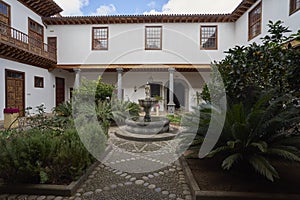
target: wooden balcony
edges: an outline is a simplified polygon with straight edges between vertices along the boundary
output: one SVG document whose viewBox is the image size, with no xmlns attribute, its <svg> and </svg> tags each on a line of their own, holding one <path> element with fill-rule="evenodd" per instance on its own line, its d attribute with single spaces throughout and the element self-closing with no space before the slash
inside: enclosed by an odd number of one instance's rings
<svg viewBox="0 0 300 200">
<path fill-rule="evenodd" d="M 49 69 L 55 66 L 57 62 L 57 50 L 54 48 L 32 37 L 30 37 L 26 34 L 20 31 L 6 25 L 0 23 L 0 57 L 11 60 L 48 69 Z"/>
</svg>

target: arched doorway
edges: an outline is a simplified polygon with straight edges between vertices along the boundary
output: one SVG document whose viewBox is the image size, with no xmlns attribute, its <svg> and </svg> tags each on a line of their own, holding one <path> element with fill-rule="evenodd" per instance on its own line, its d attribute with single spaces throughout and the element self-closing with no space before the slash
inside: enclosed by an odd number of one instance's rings
<svg viewBox="0 0 300 200">
<path fill-rule="evenodd" d="M 189 97 L 189 89 L 188 85 L 185 80 L 179 79 L 174 79 L 174 86 L 173 99 L 175 104 L 175 108 L 177 109 L 182 108 L 188 110 L 189 104 L 188 95 Z M 169 101 L 169 80 L 165 85 L 165 96 L 167 97 L 165 103 L 167 105 Z"/>
</svg>

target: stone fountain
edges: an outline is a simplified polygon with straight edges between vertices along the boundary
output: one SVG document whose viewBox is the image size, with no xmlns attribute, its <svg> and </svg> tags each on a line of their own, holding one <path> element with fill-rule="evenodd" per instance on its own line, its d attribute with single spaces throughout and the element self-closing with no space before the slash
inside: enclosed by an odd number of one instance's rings
<svg viewBox="0 0 300 200">
<path fill-rule="evenodd" d="M 125 125 L 125 130 L 131 133 L 137 134 L 150 135 L 161 133 L 165 133 L 169 131 L 169 125 L 170 121 L 167 118 L 163 117 L 151 117 L 150 112 L 152 107 L 158 103 L 158 100 L 155 99 L 150 97 L 150 85 L 148 82 L 145 86 L 145 92 L 146 96 L 145 99 L 139 99 L 139 105 L 144 108 L 145 116 L 140 118 L 136 120 L 130 119 L 126 119 L 125 121 L 126 127 Z"/>
<path fill-rule="evenodd" d="M 151 98 L 150 95 L 150 89 L 151 89 L 149 84 L 148 82 L 145 86 L 145 92 L 146 96 L 145 99 L 139 99 L 138 102 L 139 100 L 139 105 L 144 108 L 145 115 L 144 118 L 144 122 L 151 122 L 151 118 L 150 113 L 151 109 L 154 105 L 158 103 L 158 100 L 154 99 L 156 98 Z"/>
</svg>

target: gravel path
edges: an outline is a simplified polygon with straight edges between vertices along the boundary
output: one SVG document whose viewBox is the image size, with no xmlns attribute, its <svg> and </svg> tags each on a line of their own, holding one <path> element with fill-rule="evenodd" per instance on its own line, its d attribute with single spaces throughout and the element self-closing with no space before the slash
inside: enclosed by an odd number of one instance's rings
<svg viewBox="0 0 300 200">
<path fill-rule="evenodd" d="M 15 199 L 20 200 L 65 200 L 69 199 L 78 200 L 156 200 L 173 199 L 178 200 L 187 199 L 192 199 L 192 197 L 180 164 L 176 159 L 175 148 L 174 141 L 162 142 L 154 142 L 148 143 L 127 141 L 116 137 L 112 133 L 110 139 L 110 143 L 113 144 L 113 149 L 98 167 L 97 166 L 85 182 L 77 191 L 75 195 L 71 197 L 24 195 L 0 195 L 0 200 L 11 200 Z"/>
</svg>

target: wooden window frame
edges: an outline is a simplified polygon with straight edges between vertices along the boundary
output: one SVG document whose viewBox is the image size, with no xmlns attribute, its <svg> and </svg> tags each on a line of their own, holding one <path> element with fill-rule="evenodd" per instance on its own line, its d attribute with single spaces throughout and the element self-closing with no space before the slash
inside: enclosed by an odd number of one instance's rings
<svg viewBox="0 0 300 200">
<path fill-rule="evenodd" d="M 28 32 L 30 32 L 30 31 L 35 33 L 41 36 L 44 44 L 44 27 L 39 23 L 32 19 L 28 17 Z M 42 33 L 40 33 L 37 31 L 30 28 L 30 22 L 37 24 L 36 25 L 41 27 L 42 29 Z"/>
<path fill-rule="evenodd" d="M 290 0 L 290 8 L 289 15 L 291 15 L 295 13 L 300 10 L 300 5 L 297 9 L 296 4 L 297 0 Z"/>
<path fill-rule="evenodd" d="M 34 76 L 34 87 L 37 88 L 44 88 L 44 77 Z M 40 85 L 37 84 L 37 81 L 40 80 L 42 81 L 42 84 Z"/>
<path fill-rule="evenodd" d="M 200 26 L 200 49 L 203 50 L 217 50 L 218 48 L 218 26 L 216 25 L 202 25 L 204 26 Z M 202 40 L 203 36 L 202 38 L 202 28 L 216 28 L 216 30 L 215 34 L 216 32 L 215 36 L 216 34 L 215 39 L 215 47 L 211 48 L 209 48 L 203 47 Z"/>
<path fill-rule="evenodd" d="M 162 50 L 162 26 L 145 26 L 145 50 Z M 148 46 L 147 43 L 147 38 L 148 40 L 147 33 L 147 29 L 150 28 L 160 28 L 160 34 L 159 38 L 150 38 L 153 39 L 160 39 L 160 47 L 158 48 L 150 48 L 146 46 Z"/>
<path fill-rule="evenodd" d="M 262 8 L 262 2 L 259 2 L 250 12 L 249 10 L 248 17 L 248 41 L 249 41 L 256 37 L 262 33 L 262 11 L 263 13 Z M 261 10 L 259 19 L 253 22 L 253 24 L 250 24 L 251 18 L 252 13 L 256 10 L 258 9 L 259 7 L 260 9 Z M 260 28 L 259 33 L 255 34 L 256 35 L 251 35 L 251 30 L 252 30 L 251 28 L 257 24 L 258 23 L 260 24 Z"/>
<path fill-rule="evenodd" d="M 109 27 L 92 27 L 92 50 L 108 50 L 109 42 Z M 96 29 L 106 29 L 107 31 L 107 37 L 105 38 L 98 38 L 96 39 L 106 40 L 107 46 L 104 48 L 99 47 L 101 48 L 95 48 L 94 31 Z"/>
<path fill-rule="evenodd" d="M 4 15 L 5 14 L 0 13 L 1 16 L 5 18 L 8 18 L 8 24 L 6 25 L 10 26 L 11 22 L 11 6 L 5 2 L 1 0 L 0 1 L 0 3 L 3 4 L 8 7 L 8 16 Z"/>
</svg>

